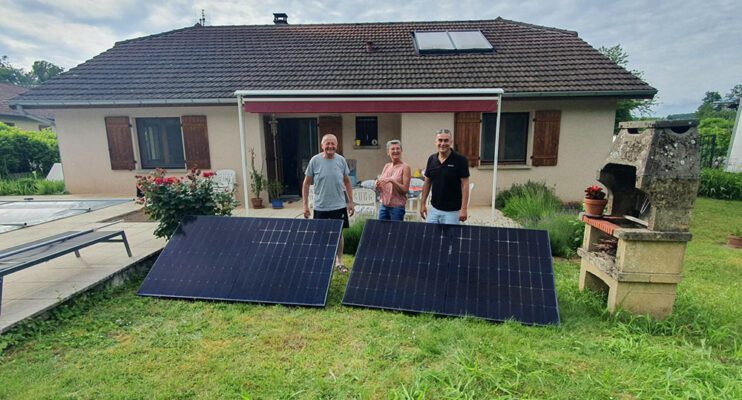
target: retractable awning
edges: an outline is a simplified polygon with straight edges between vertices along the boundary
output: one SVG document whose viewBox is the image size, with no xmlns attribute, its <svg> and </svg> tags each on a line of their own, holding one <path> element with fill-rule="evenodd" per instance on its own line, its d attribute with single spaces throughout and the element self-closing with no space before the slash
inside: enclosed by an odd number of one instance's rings
<svg viewBox="0 0 742 400">
<path fill-rule="evenodd" d="M 378 90 L 268 90 L 264 91 L 254 90 L 236 91 L 235 95 L 243 98 L 244 111 L 254 113 L 423 113 L 446 112 L 496 112 L 498 97 L 503 91 L 499 89 L 394 89 L 388 90 L 380 89 Z"/>
</svg>

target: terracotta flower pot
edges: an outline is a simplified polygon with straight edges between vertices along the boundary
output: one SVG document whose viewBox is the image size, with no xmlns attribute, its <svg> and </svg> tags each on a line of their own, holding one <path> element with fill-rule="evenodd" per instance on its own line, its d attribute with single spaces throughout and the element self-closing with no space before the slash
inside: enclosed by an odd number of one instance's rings
<svg viewBox="0 0 742 400">
<path fill-rule="evenodd" d="M 603 217 L 603 211 L 607 203 L 607 199 L 591 199 L 585 198 L 584 200 L 585 214 L 590 217 Z"/>
<path fill-rule="evenodd" d="M 250 199 L 252 206 L 252 208 L 255 209 L 259 209 L 264 208 L 262 200 L 262 198 L 252 198 Z"/>
<path fill-rule="evenodd" d="M 740 236 L 730 235 L 732 234 L 728 235 L 728 243 L 730 247 L 739 249 L 742 248 L 742 236 Z"/>
</svg>

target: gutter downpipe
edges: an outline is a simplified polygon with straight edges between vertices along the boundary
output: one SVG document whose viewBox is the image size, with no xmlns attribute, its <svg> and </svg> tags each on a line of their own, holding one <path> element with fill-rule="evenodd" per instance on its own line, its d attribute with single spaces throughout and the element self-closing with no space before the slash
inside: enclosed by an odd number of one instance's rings
<svg viewBox="0 0 742 400">
<path fill-rule="evenodd" d="M 247 172 L 246 148 L 245 139 L 244 115 L 243 99 L 241 95 L 237 95 L 239 132 L 240 136 L 241 160 L 241 168 L 243 192 L 243 201 L 245 208 L 245 217 L 249 217 L 249 206 L 248 191 L 247 187 L 248 183 Z"/>
<path fill-rule="evenodd" d="M 491 208 L 492 216 L 492 220 L 494 223 L 496 216 L 496 209 L 495 205 L 496 201 L 496 192 L 498 163 L 499 145 L 500 126 L 501 110 L 502 94 L 499 93 L 497 103 L 497 114 L 496 121 L 495 140 L 493 160 L 493 174 Z"/>
</svg>

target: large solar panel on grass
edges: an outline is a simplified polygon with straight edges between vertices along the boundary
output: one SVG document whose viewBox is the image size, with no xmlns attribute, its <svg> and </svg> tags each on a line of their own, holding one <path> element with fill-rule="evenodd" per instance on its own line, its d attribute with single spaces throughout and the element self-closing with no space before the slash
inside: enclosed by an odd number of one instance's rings
<svg viewBox="0 0 742 400">
<path fill-rule="evenodd" d="M 139 295 L 148 296 L 224 300 L 295 305 L 325 306 L 336 252 L 342 227 L 342 220 L 318 220 L 200 216 L 190 217 L 183 221 L 154 264 L 139 290 Z"/>
<path fill-rule="evenodd" d="M 448 225 L 370 220 L 366 223 L 343 301 L 347 305 L 456 316 L 470 316 L 499 321 L 513 319 L 528 324 L 559 324 L 559 316 L 549 240 L 546 231 L 459 225 Z"/>
</svg>

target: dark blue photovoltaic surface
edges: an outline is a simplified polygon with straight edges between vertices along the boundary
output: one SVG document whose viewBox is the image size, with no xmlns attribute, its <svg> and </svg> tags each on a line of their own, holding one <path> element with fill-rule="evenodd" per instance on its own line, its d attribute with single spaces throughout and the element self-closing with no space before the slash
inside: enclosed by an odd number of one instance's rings
<svg viewBox="0 0 742 400">
<path fill-rule="evenodd" d="M 559 324 L 559 315 L 549 240 L 547 231 L 460 225 L 449 225 L 369 220 L 364 229 L 343 301 L 347 305 L 461 316 L 465 315 L 500 321 L 512 319 L 528 324 Z"/>
<path fill-rule="evenodd" d="M 343 221 L 335 220 L 319 220 L 199 216 L 190 217 L 183 221 L 160 255 L 142 284 L 138 294 L 146 296 L 208 299 L 315 306 L 325 305 Z"/>
</svg>

